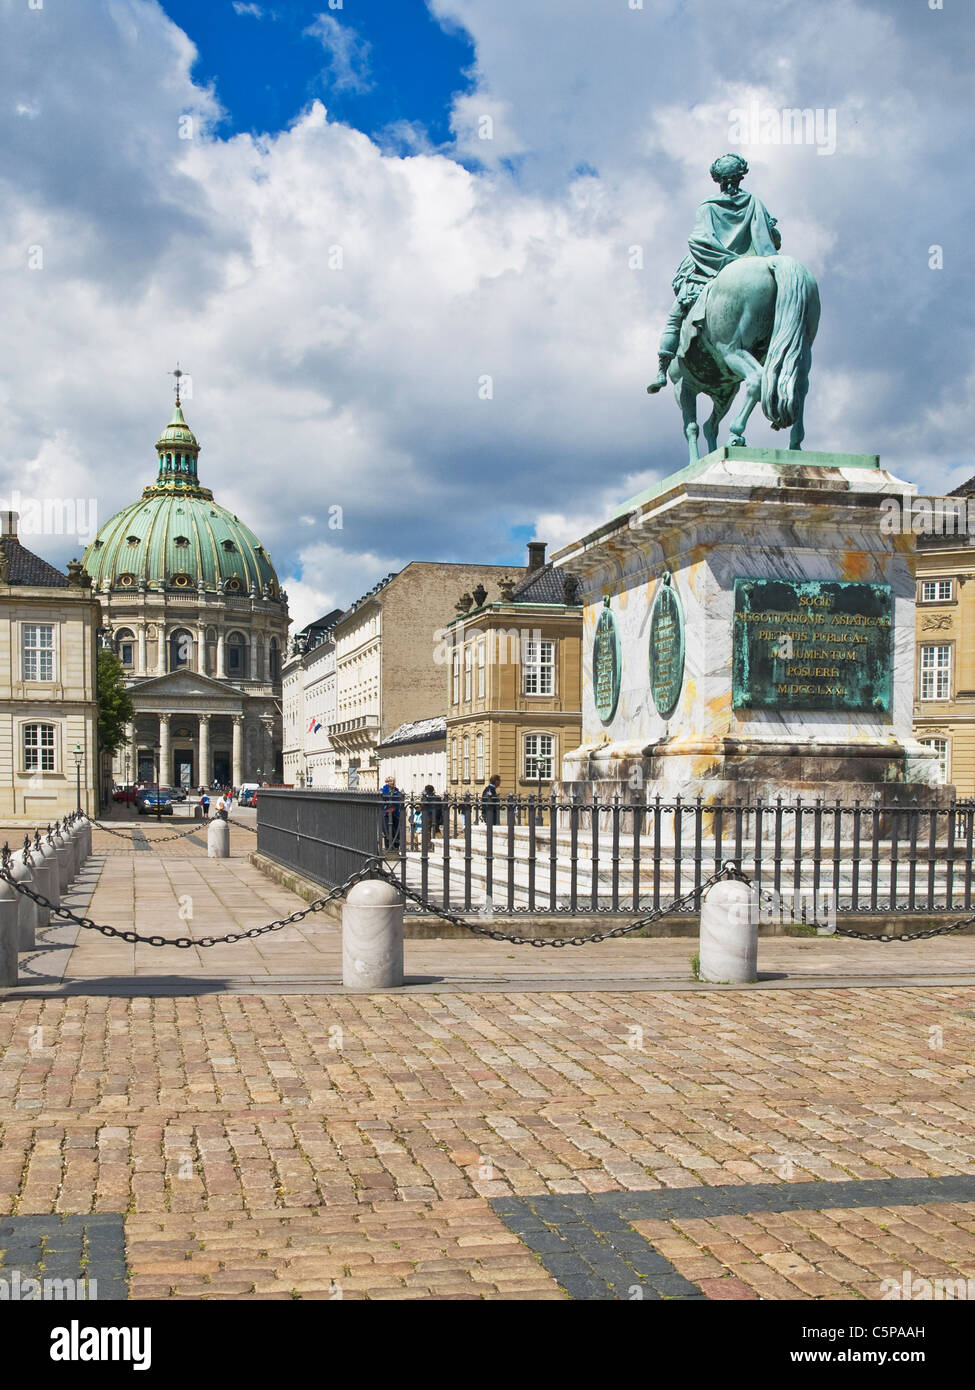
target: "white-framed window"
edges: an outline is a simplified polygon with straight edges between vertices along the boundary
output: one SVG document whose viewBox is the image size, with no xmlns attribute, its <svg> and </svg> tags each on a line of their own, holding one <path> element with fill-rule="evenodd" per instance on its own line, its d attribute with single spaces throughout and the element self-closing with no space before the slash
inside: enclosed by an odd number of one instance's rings
<svg viewBox="0 0 975 1390">
<path fill-rule="evenodd" d="M 479 785 L 484 782 L 484 740 L 482 732 L 476 735 L 475 746 L 476 780 Z"/>
<path fill-rule="evenodd" d="M 935 580 L 922 580 L 921 585 L 921 601 L 926 603 L 951 601 L 952 597 L 952 579 L 937 579 Z"/>
<path fill-rule="evenodd" d="M 452 703 L 456 706 L 459 702 L 460 691 L 459 676 L 459 666 L 460 656 L 459 652 L 455 650 L 452 654 Z"/>
<path fill-rule="evenodd" d="M 472 697 L 472 676 L 473 646 L 469 643 L 464 650 L 464 698 L 465 702 L 469 702 Z"/>
<path fill-rule="evenodd" d="M 529 641 L 525 643 L 524 662 L 523 693 L 527 695 L 554 695 L 555 641 Z"/>
<path fill-rule="evenodd" d="M 22 628 L 22 658 L 23 680 L 28 681 L 54 681 L 54 625 L 25 623 Z"/>
<path fill-rule="evenodd" d="M 951 646 L 947 644 L 923 645 L 920 650 L 920 700 L 945 700 L 950 698 L 951 688 Z"/>
<path fill-rule="evenodd" d="M 451 780 L 456 783 L 458 772 L 458 760 L 457 739 L 455 737 L 451 739 Z"/>
<path fill-rule="evenodd" d="M 535 733 L 525 735 L 524 744 L 524 759 L 525 777 L 530 780 L 551 780 L 553 776 L 554 758 L 554 735 Z"/>
<path fill-rule="evenodd" d="M 466 783 L 470 781 L 470 741 L 469 736 L 463 736 L 463 781 Z"/>
<path fill-rule="evenodd" d="M 477 641 L 477 697 L 483 699 L 485 695 L 486 685 L 486 643 L 483 637 Z"/>
<path fill-rule="evenodd" d="M 932 738 L 922 738 L 918 741 L 924 746 L 933 749 L 937 756 L 938 781 L 943 785 L 947 784 L 950 779 L 949 741 L 944 738 L 930 737 Z"/>
<path fill-rule="evenodd" d="M 28 723 L 23 726 L 23 765 L 25 772 L 55 771 L 55 729 L 53 725 L 37 723 Z"/>
</svg>

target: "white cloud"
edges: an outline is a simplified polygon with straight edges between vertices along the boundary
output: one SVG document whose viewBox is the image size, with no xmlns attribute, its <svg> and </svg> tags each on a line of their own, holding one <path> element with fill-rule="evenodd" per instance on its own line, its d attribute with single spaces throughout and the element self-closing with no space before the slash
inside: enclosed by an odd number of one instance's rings
<svg viewBox="0 0 975 1390">
<path fill-rule="evenodd" d="M 239 16 L 246 16 L 259 19 L 263 17 L 264 12 L 261 6 L 255 3 L 247 3 L 246 0 L 233 0 L 233 8 L 235 13 Z"/>
<path fill-rule="evenodd" d="M 0 80 L 9 102 L 0 156 L 0 250 L 6 330 L 0 342 L 4 443 L 0 490 L 97 498 L 105 520 L 154 476 L 154 441 L 167 416 L 176 360 L 195 378 L 187 416 L 202 443 L 201 478 L 262 537 L 304 621 L 349 602 L 408 559 L 490 561 L 511 551 L 512 530 L 533 526 L 552 549 L 597 524 L 623 499 L 687 461 L 680 419 L 670 393 L 646 397 L 658 337 L 697 202 L 711 191 L 707 166 L 727 146 L 729 109 L 748 101 L 837 108 L 837 154 L 762 145 L 747 149 L 751 186 L 779 219 L 786 245 L 820 278 L 824 309 L 806 412 L 807 447 L 880 453 L 893 471 L 933 489 L 971 465 L 964 405 L 971 359 L 965 216 L 956 163 L 970 98 L 946 28 L 888 18 L 865 0 L 825 0 L 809 15 L 793 6 L 729 11 L 715 0 L 662 0 L 637 12 L 574 0 L 434 0 L 438 14 L 470 29 L 477 51 L 475 92 L 455 103 L 454 129 L 469 131 L 479 107 L 496 114 L 494 156 L 472 171 L 411 127 L 375 143 L 313 103 L 281 133 L 220 139 L 217 94 L 192 82 L 196 49 L 153 0 L 101 0 L 86 7 L 6 8 Z M 350 82 L 369 80 L 354 30 L 322 25 L 332 59 L 346 40 Z M 782 443 L 756 416 L 750 443 Z M 945 271 L 928 270 L 928 246 L 945 245 Z M 76 548 L 53 541 L 42 553 L 65 560 Z M 327 529 L 332 506 L 342 507 L 342 530 Z M 43 269 L 28 269 L 30 248 L 42 248 Z M 642 250 L 643 270 L 630 269 L 632 246 Z M 192 139 L 179 138 L 184 116 L 193 117 Z M 18 102 L 39 115 L 18 119 Z"/>
<path fill-rule="evenodd" d="M 319 40 L 328 58 L 327 71 L 329 78 L 329 85 L 333 90 L 363 93 L 371 89 L 373 84 L 370 78 L 370 57 L 371 45 L 360 37 L 350 25 L 342 23 L 331 15 L 319 14 L 313 23 L 306 28 L 305 33 Z"/>
</svg>

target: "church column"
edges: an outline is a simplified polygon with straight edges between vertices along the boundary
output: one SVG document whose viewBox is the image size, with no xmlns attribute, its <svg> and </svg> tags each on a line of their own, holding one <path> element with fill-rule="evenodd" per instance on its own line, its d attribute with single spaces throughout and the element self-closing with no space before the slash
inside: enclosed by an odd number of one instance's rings
<svg viewBox="0 0 975 1390">
<path fill-rule="evenodd" d="M 239 788 L 243 779 L 243 715 L 238 714 L 233 716 L 232 761 L 232 783 L 235 788 Z"/>
<path fill-rule="evenodd" d="M 270 782 L 274 781 L 275 766 L 274 761 L 273 718 L 266 716 L 262 716 L 261 721 L 263 736 L 263 756 L 262 767 L 264 775 L 264 780 Z"/>
<path fill-rule="evenodd" d="M 145 676 L 147 672 L 147 646 L 146 627 L 144 623 L 140 623 L 138 627 L 138 654 L 136 675 L 141 676 Z"/>
<path fill-rule="evenodd" d="M 159 675 L 165 673 L 166 669 L 165 653 L 166 649 L 165 638 L 165 626 L 163 622 L 159 622 L 156 629 L 157 635 L 157 655 L 156 670 Z"/>
<path fill-rule="evenodd" d="M 159 779 L 160 785 L 169 786 L 172 775 L 172 764 L 170 740 L 170 713 L 159 714 Z"/>
<path fill-rule="evenodd" d="M 255 643 L 257 666 L 256 676 L 263 682 L 267 679 L 266 642 L 264 633 L 258 633 L 255 638 Z"/>
<path fill-rule="evenodd" d="M 221 679 L 226 678 L 225 653 L 225 632 L 221 626 L 217 633 L 216 658 L 216 678 Z"/>
<path fill-rule="evenodd" d="M 205 626 L 201 621 L 197 628 L 197 656 L 196 668 L 199 674 L 206 674 L 206 631 Z"/>
<path fill-rule="evenodd" d="M 212 780 L 212 772 L 210 750 L 210 714 L 202 712 L 199 716 L 199 775 L 198 779 L 201 784 L 208 787 Z"/>
</svg>

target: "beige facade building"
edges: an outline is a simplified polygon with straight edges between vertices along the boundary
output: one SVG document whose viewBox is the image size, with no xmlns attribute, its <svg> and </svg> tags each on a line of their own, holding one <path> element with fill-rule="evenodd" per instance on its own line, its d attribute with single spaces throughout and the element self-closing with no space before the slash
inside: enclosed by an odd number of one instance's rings
<svg viewBox="0 0 975 1390">
<path fill-rule="evenodd" d="M 918 536 L 917 567 L 914 732 L 919 741 L 936 751 L 942 782 L 953 785 L 958 797 L 975 797 L 975 583 L 975 548 L 964 526 L 959 534 Z M 951 495 L 975 500 L 975 478 Z"/>
<path fill-rule="evenodd" d="M 97 645 L 102 613 L 81 565 L 72 561 L 67 576 L 26 549 L 17 538 L 17 513 L 3 512 L 0 543 L 0 816 L 39 826 L 75 810 L 78 804 L 91 815 L 97 814 L 98 752 Z"/>
<path fill-rule="evenodd" d="M 498 596 L 502 580 L 522 574 L 519 567 L 412 562 L 397 574 L 389 575 L 347 610 L 333 628 L 336 665 L 336 712 L 327 734 L 336 759 L 333 776 L 337 785 L 369 790 L 379 788 L 379 746 L 404 723 L 443 715 L 447 627 L 456 616 L 458 592 L 464 591 L 468 605 L 480 606 L 492 592 Z"/>
<path fill-rule="evenodd" d="M 450 625 L 451 657 L 447 675 L 447 724 L 446 729 L 447 791 L 452 795 L 478 797 L 492 774 L 501 775 L 500 795 L 549 794 L 558 776 L 563 755 L 581 741 L 581 669 L 582 609 L 576 602 L 572 582 L 545 562 L 545 545 L 533 541 L 529 546 L 529 568 L 518 583 L 506 586 L 499 599 L 468 608 Z"/>
</svg>

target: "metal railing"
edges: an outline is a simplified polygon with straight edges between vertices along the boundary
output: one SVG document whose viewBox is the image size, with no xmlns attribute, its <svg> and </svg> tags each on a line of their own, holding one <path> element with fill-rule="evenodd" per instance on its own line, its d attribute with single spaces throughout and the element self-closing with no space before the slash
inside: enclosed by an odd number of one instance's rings
<svg viewBox="0 0 975 1390">
<path fill-rule="evenodd" d="M 258 798 L 258 851 L 327 887 L 341 882 L 373 854 L 385 854 L 401 884 L 446 907 L 532 913 L 575 912 L 627 913 L 656 907 L 699 887 L 722 864 L 730 860 L 763 890 L 830 901 L 837 913 L 919 913 L 971 909 L 975 898 L 975 800 L 939 805 L 794 799 L 751 803 L 653 798 L 590 803 L 547 797 L 506 797 L 486 807 L 478 797 L 386 798 L 372 791 L 263 791 Z"/>
</svg>

